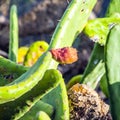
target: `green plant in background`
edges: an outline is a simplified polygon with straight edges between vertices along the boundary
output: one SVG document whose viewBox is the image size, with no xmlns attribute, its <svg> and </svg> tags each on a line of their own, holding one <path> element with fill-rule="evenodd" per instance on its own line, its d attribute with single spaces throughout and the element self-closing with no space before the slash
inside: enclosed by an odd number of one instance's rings
<svg viewBox="0 0 120 120">
<path fill-rule="evenodd" d="M 17 59 L 18 53 L 18 21 L 17 12 L 17 8 L 14 4 L 11 8 L 10 15 L 10 37 L 9 52 L 9 59 L 15 62 L 17 62 L 17 61 L 18 57 Z"/>
<path fill-rule="evenodd" d="M 43 53 L 46 52 L 49 46 L 47 42 L 43 41 L 37 41 L 32 44 L 31 45 L 28 50 L 25 56 L 23 64 L 26 66 L 32 66 Z"/>
<path fill-rule="evenodd" d="M 29 48 L 30 47 L 24 46 L 23 46 L 19 48 L 18 51 L 18 64 L 22 64 L 22 66 L 25 58 L 25 56 L 26 54 Z"/>
<path fill-rule="evenodd" d="M 10 17 L 10 35 L 9 56 L 9 60 L 0 56 L 0 107 L 0 120 L 28 120 L 32 119 L 39 120 L 70 120 L 69 112 L 69 108 L 68 97 L 65 83 L 60 72 L 56 70 L 59 63 L 53 59 L 53 57 L 50 51 L 54 49 L 66 47 L 70 47 L 79 33 L 83 32 L 87 34 L 90 38 L 94 38 L 95 41 L 99 42 L 95 44 L 90 60 L 87 66 L 83 75 L 74 76 L 67 85 L 67 88 L 69 88 L 76 83 L 81 83 L 86 84 L 92 88 L 95 89 L 97 85 L 101 79 L 106 80 L 106 77 L 102 77 L 107 75 L 107 81 L 108 85 L 103 86 L 104 82 L 101 82 L 102 90 L 105 91 L 109 89 L 106 93 L 107 95 L 109 91 L 109 95 L 111 104 L 111 112 L 114 120 L 119 120 L 119 113 L 120 109 L 118 105 L 120 103 L 119 98 L 119 46 L 120 26 L 115 24 L 120 23 L 120 19 L 118 14 L 113 15 L 106 18 L 101 18 L 93 20 L 87 20 L 94 6 L 97 1 L 95 0 L 72 0 L 68 6 L 63 16 L 57 26 L 51 40 L 50 45 L 49 45 L 43 41 L 39 41 L 32 44 L 29 49 L 27 48 L 25 53 L 23 56 L 22 61 L 24 65 L 20 65 L 16 63 L 20 61 L 18 59 L 18 32 L 17 9 L 15 5 L 11 6 Z M 115 13 L 111 6 L 108 10 L 107 15 Z M 116 4 L 111 0 L 110 7 L 111 3 L 116 9 Z M 31 65 L 31 61 L 35 61 Z M 113 45 L 115 49 L 113 51 Z M 114 94 L 114 97 L 110 96 Z M 103 49 L 105 45 L 105 50 Z M 30 67 L 23 66 L 26 65 Z M 114 58 L 111 57 L 114 55 Z M 116 2 L 119 3 L 119 1 Z M 5 65 L 8 64 L 8 66 Z"/>
<path fill-rule="evenodd" d="M 110 0 L 110 1 L 106 14 L 106 16 L 110 16 L 114 14 L 112 13 L 120 13 L 120 11 L 119 7 L 120 1 L 118 0 Z"/>
<path fill-rule="evenodd" d="M 49 46 L 47 42 L 43 41 L 37 41 L 35 42 L 28 47 L 29 46 L 23 46 L 18 49 L 18 64 L 20 64 L 31 67 L 43 53 L 46 52 Z"/>
</svg>

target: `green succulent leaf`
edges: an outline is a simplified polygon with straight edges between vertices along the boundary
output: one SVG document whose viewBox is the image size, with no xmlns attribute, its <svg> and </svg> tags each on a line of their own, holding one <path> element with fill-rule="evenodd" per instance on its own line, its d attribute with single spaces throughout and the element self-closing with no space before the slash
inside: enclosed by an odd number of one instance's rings
<svg viewBox="0 0 120 120">
<path fill-rule="evenodd" d="M 25 67 L 21 65 L 16 64 L 18 63 L 12 62 L 12 61 L 1 56 L 0 57 L 0 86 L 2 86 L 6 85 L 10 83 L 19 77 L 28 70 L 28 67 Z"/>
<path fill-rule="evenodd" d="M 62 76 L 59 71 L 53 69 L 51 70 L 46 71 L 44 77 L 29 91 L 18 98 L 17 98 L 12 101 L 6 103 L 0 104 L 0 119 L 3 120 L 18 120 L 20 118 L 34 106 L 40 99 L 41 98 L 53 89 L 57 87 L 55 86 L 58 86 L 60 82 L 61 81 L 63 80 Z"/>
<path fill-rule="evenodd" d="M 52 117 L 54 110 L 53 106 L 51 106 L 51 105 L 44 102 L 40 100 L 39 101 L 35 103 L 35 104 L 27 113 L 23 115 L 24 116 L 19 119 L 20 120 L 34 120 L 36 115 L 38 112 L 39 111 L 43 111 L 49 115 L 51 117 Z M 46 119 L 45 118 L 45 120 L 46 120 Z"/>
<path fill-rule="evenodd" d="M 119 62 L 120 58 L 120 25 L 116 25 L 116 26 L 112 28 L 108 36 L 108 37 L 105 48 L 105 62 L 106 76 L 108 83 L 109 94 L 110 100 L 110 104 L 112 116 L 114 120 L 119 120 L 120 118 L 119 112 L 120 110 L 120 60 Z"/>
<path fill-rule="evenodd" d="M 22 63 L 26 66 L 32 66 L 44 52 L 46 52 L 49 46 L 47 42 L 43 41 L 35 41 L 37 42 L 32 43 L 29 48 L 25 56 L 24 63 Z"/>
<path fill-rule="evenodd" d="M 109 31 L 115 24 L 119 24 L 120 22 L 120 15 L 116 15 L 115 17 L 115 15 L 111 17 L 101 18 L 97 18 L 93 20 L 89 20 L 84 30 L 84 32 L 92 41 L 97 42 L 101 45 L 105 45 L 107 36 L 109 32 Z"/>
<path fill-rule="evenodd" d="M 106 77 L 106 74 L 104 74 L 100 81 L 100 87 L 102 91 L 105 95 L 107 97 L 109 97 L 108 85 Z"/>
<path fill-rule="evenodd" d="M 74 85 L 77 83 L 80 83 L 82 76 L 83 75 L 77 75 L 73 77 L 72 77 L 67 84 L 66 86 L 68 90 L 69 89 Z"/>
<path fill-rule="evenodd" d="M 94 46 L 92 53 L 90 57 L 90 59 L 86 68 L 85 69 L 83 76 L 80 82 L 81 83 L 88 84 L 89 86 L 90 87 L 94 89 L 96 87 L 102 76 L 103 75 L 105 74 L 105 70 L 103 60 L 104 62 L 104 46 L 100 46 L 97 42 Z"/>
<path fill-rule="evenodd" d="M 18 20 L 17 13 L 17 9 L 16 5 L 12 5 L 10 11 L 10 37 L 9 52 L 9 59 L 15 62 L 17 62 L 18 56 Z"/>
<path fill-rule="evenodd" d="M 49 116 L 43 111 L 39 111 L 36 116 L 35 120 L 51 120 Z"/>
<path fill-rule="evenodd" d="M 52 105 L 54 107 L 55 111 L 55 115 L 53 116 L 53 120 L 69 120 L 69 108 L 68 99 L 66 87 L 63 79 L 60 83 L 60 85 L 58 86 L 53 90 L 41 99 L 43 100 L 43 101 L 47 103 Z"/>
<path fill-rule="evenodd" d="M 38 59 L 37 63 L 26 72 L 23 74 L 18 78 L 9 84 L 8 84 L 5 86 L 1 86 L 0 89 L 0 104 L 10 101 L 11 101 L 21 96 L 30 90 L 41 80 L 43 76 L 45 71 L 47 70 L 49 63 L 50 63 L 49 58 L 53 58 L 52 57 L 50 52 L 45 53 L 42 57 L 39 58 L 41 59 Z M 43 64 L 44 61 L 44 66 Z"/>
</svg>

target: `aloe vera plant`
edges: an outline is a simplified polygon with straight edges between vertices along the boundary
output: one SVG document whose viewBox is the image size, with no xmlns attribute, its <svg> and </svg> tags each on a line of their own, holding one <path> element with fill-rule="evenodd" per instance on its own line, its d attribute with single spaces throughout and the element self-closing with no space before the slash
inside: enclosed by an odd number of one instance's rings
<svg viewBox="0 0 120 120">
<path fill-rule="evenodd" d="M 58 64 L 55 60 L 54 61 L 51 54 L 48 50 L 47 52 L 43 54 L 33 66 L 26 72 L 9 84 L 5 86 L 0 87 L 0 104 L 0 118 L 3 119 L 18 119 L 22 116 L 33 106 L 34 106 L 37 101 L 43 96 L 48 89 L 52 89 L 56 86 L 57 86 L 59 81 L 57 81 L 54 78 L 55 81 L 48 81 L 48 77 L 49 78 L 45 73 L 46 70 L 52 68 L 56 69 Z M 56 29 L 54 33 L 50 44 L 49 49 L 50 50 L 54 48 L 60 48 L 68 46 L 71 46 L 73 42 L 77 36 L 83 29 L 87 22 L 88 16 L 89 18 L 90 13 L 96 2 L 96 0 L 91 0 L 86 1 L 82 0 L 72 0 L 64 14 Z M 57 103 L 51 103 L 55 108 L 57 112 L 53 118 L 53 119 L 60 120 L 68 119 L 69 120 L 69 108 L 68 103 L 67 94 L 64 81 L 62 80 L 59 85 L 55 90 L 59 92 L 60 94 L 57 99 L 57 100 L 62 102 L 59 105 L 59 111 L 57 108 Z M 53 95 L 55 91 L 53 90 L 42 99 L 44 100 L 49 96 Z M 54 75 L 53 76 L 53 72 L 51 75 L 51 79 L 56 77 L 57 73 L 56 71 Z M 43 83 L 42 77 L 44 80 L 43 76 L 47 77 Z M 11 113 L 9 110 L 10 107 L 13 111 Z M 16 62 L 13 58 L 9 58 L 15 62 Z M 53 98 L 54 99 L 57 95 L 55 94 Z M 41 86 L 40 91 L 38 86 Z M 6 114 L 8 115 L 6 117 L 5 113 Z M 50 83 L 50 84 L 47 83 L 51 82 Z M 83 20 L 84 17 L 84 22 Z"/>
<path fill-rule="evenodd" d="M 107 94 L 109 93 L 111 109 L 113 120 L 120 120 L 119 113 L 120 109 L 119 104 L 120 103 L 119 96 L 120 96 L 119 91 L 119 59 L 120 47 L 119 49 L 120 42 L 119 38 L 120 34 L 120 25 L 115 25 L 120 23 L 120 19 L 119 14 L 111 16 L 114 13 L 119 11 L 116 4 L 120 3 L 119 0 L 111 0 L 110 6 L 107 13 L 108 18 L 101 18 L 87 21 L 91 11 L 95 4 L 97 0 L 72 0 L 68 6 L 55 31 L 52 37 L 48 50 L 39 57 L 36 63 L 31 67 L 26 67 L 22 65 L 17 65 L 18 36 L 18 32 L 17 13 L 16 6 L 12 6 L 11 12 L 10 27 L 10 35 L 9 58 L 10 60 L 0 57 L 0 79 L 1 77 L 0 86 L 0 119 L 3 120 L 31 120 L 29 119 L 42 120 L 46 119 L 51 120 L 70 120 L 69 110 L 68 97 L 65 83 L 60 72 L 56 70 L 59 63 L 52 58 L 54 58 L 50 52 L 54 49 L 60 49 L 64 47 L 70 47 L 79 33 L 84 29 L 83 33 L 86 33 L 89 37 L 93 37 L 98 43 L 95 44 L 90 60 L 87 66 L 83 75 L 75 77 L 68 85 L 69 88 L 77 82 L 81 83 L 86 84 L 94 89 L 103 76 L 105 78 L 102 80 L 107 80 L 109 90 Z M 104 88 L 106 88 L 106 84 L 103 86 L 104 82 L 101 84 L 105 92 Z M 28 56 L 27 61 L 32 56 Z M 8 64 L 8 66 L 5 65 Z"/>
<path fill-rule="evenodd" d="M 59 63 L 54 60 L 53 60 L 52 56 L 48 51 L 42 55 L 38 60 L 31 68 L 27 68 L 23 66 L 20 66 L 8 60 L 1 58 L 1 61 L 3 61 L 1 72 L 3 72 L 6 76 L 5 71 L 10 75 L 17 70 L 16 73 L 17 76 L 13 78 L 12 82 L 10 84 L 4 83 L 5 86 L 0 87 L 0 103 L 1 101 L 0 108 L 0 118 L 3 119 L 20 119 L 23 115 L 23 119 L 26 119 L 25 116 L 30 116 L 26 114 L 30 111 L 30 109 L 34 108 L 37 102 L 41 102 L 40 99 L 41 97 L 44 102 L 51 104 L 54 107 L 55 111 L 55 115 L 54 115 L 50 117 L 54 120 L 69 120 L 69 108 L 68 103 L 67 92 L 65 86 L 65 84 L 59 72 L 55 70 L 50 70 L 50 71 L 46 73 L 46 70 L 52 68 L 56 69 L 58 64 Z M 82 31 L 85 26 L 87 22 L 87 19 L 93 7 L 96 2 L 96 0 L 88 1 L 73 0 L 68 7 L 62 18 L 55 31 L 52 38 L 49 49 L 50 50 L 54 48 L 59 48 L 71 46 L 77 35 Z M 95 88 L 97 83 L 96 79 L 101 79 L 101 77 L 105 74 L 104 63 L 103 64 L 104 59 L 103 52 L 104 54 L 103 48 L 105 47 L 101 47 L 97 43 L 94 49 L 92 56 L 85 72 L 82 79 L 81 80 L 83 83 L 88 84 L 92 87 Z M 95 23 L 102 25 L 106 27 L 107 25 L 107 28 L 105 32 L 105 38 L 102 38 L 105 40 L 106 38 L 107 33 L 109 32 L 108 25 L 112 23 L 119 23 L 119 18 L 111 18 L 113 17 L 104 19 L 96 20 L 97 22 Z M 4 67 L 6 63 L 4 62 L 6 62 L 10 63 L 9 68 L 7 71 Z M 35 118 L 38 119 L 45 119 L 44 117 L 47 115 L 44 110 L 42 118 Z M 47 94 L 43 92 L 48 90 L 48 92 L 51 88 L 53 90 Z M 16 59 L 14 59 L 9 57 L 12 61 L 16 62 Z M 87 30 L 87 25 L 85 31 L 89 32 L 89 34 L 91 34 L 89 30 Z M 9 109 L 9 108 L 13 109 L 12 114 Z M 103 41 L 99 43 L 105 44 L 105 41 Z M 48 77 L 49 78 L 53 79 L 49 81 Z M 106 20 L 110 22 L 105 23 Z M 96 78 L 92 80 L 93 76 L 94 77 Z M 5 116 L 6 113 L 9 116 Z M 50 119 L 48 116 L 46 119 Z M 13 51 L 15 48 L 12 47 Z M 101 33 L 98 35 L 101 35 L 102 31 Z M 12 42 L 10 43 L 14 43 L 16 42 Z M 100 53 L 99 55 L 96 53 Z M 57 78 L 59 78 L 58 82 Z M 11 48 L 10 51 L 12 51 Z M 9 54 L 12 55 L 12 53 Z M 9 69 L 12 68 L 12 70 Z M 84 22 L 83 20 L 84 17 Z M 15 57 L 17 56 L 16 54 Z M 39 89 L 40 91 L 37 90 Z M 47 99 L 49 98 L 50 100 Z"/>
<path fill-rule="evenodd" d="M 78 34 L 80 32 L 81 32 L 87 21 L 87 17 L 88 18 L 91 11 L 96 2 L 96 0 L 93 0 L 93 2 L 87 1 L 85 1 L 73 0 L 66 11 L 60 23 L 59 23 L 53 36 L 52 39 L 49 49 L 52 48 L 59 46 L 58 47 L 70 46 L 73 42 L 75 38 Z M 52 57 L 49 52 L 45 54 L 44 54 L 33 67 L 23 75 L 19 78 L 10 84 L 11 85 L 13 85 L 20 81 L 20 82 L 24 80 L 26 80 L 27 76 L 28 74 L 28 76 L 34 72 L 36 75 L 35 70 L 36 70 L 38 65 L 36 64 L 40 61 L 47 61 L 49 65 L 49 61 L 51 66 L 51 63 Z M 78 25 L 74 25 L 73 29 L 69 29 L 70 25 L 73 25 L 74 19 L 76 20 L 76 24 L 80 22 L 81 20 L 82 22 L 82 16 L 86 18 L 83 22 L 82 24 L 81 22 L 80 28 Z M 67 39 L 69 39 L 69 42 L 64 42 L 66 38 L 65 39 L 66 35 L 63 36 L 63 34 L 67 34 L 67 30 L 69 30 L 70 35 L 69 36 Z M 75 19 L 74 16 L 75 14 L 71 14 L 72 13 L 76 12 L 78 15 L 80 10 L 81 12 L 81 16 L 80 16 Z M 39 62 L 41 63 L 41 65 L 42 67 L 49 66 L 46 64 L 42 65 L 42 62 Z M 44 73 L 43 70 L 43 68 L 42 69 L 42 73 Z M 44 60 L 39 60 L 41 59 L 46 59 Z M 9 98 L 8 96 L 8 100 L 10 100 Z M 1 99 L 1 101 L 5 101 L 3 100 Z M 81 10 L 84 9 L 84 11 Z M 21 92 L 20 95 L 22 95 Z M 31 75 L 30 77 L 32 78 Z M 85 14 L 84 12 L 85 10 Z M 70 15 L 74 15 L 72 16 Z M 60 38 L 62 39 L 59 39 Z M 40 76 L 40 73 L 39 74 Z M 3 88 L 4 90 L 4 87 Z M 25 91 L 24 92 L 25 94 Z M 9 95 L 9 92 L 8 93 Z M 17 93 L 16 94 L 17 96 Z"/>
</svg>

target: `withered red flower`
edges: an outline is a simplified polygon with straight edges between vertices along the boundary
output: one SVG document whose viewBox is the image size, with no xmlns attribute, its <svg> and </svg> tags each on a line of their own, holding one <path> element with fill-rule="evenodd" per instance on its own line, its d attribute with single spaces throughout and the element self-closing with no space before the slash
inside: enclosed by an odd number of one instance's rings
<svg viewBox="0 0 120 120">
<path fill-rule="evenodd" d="M 69 47 L 63 47 L 65 48 L 54 49 L 50 50 L 51 53 L 53 58 L 57 61 L 62 64 L 70 64 L 77 61 L 78 59 L 77 50 L 75 48 Z"/>
</svg>

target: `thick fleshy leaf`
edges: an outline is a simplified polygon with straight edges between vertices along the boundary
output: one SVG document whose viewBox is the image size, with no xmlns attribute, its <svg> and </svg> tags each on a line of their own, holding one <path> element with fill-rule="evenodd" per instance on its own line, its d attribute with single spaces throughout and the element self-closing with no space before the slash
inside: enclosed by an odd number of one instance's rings
<svg viewBox="0 0 120 120">
<path fill-rule="evenodd" d="M 113 119 L 114 120 L 119 120 L 120 118 L 120 113 L 119 115 L 120 107 L 120 25 L 116 25 L 116 26 L 112 28 L 108 36 L 107 42 L 105 48 L 105 64 L 106 72 L 106 76 L 108 83 L 109 94 L 110 100 L 111 111 Z"/>
<path fill-rule="evenodd" d="M 0 119 L 3 120 L 8 120 L 12 119 L 13 120 L 17 120 L 21 117 L 32 108 L 35 104 L 37 102 L 45 95 L 57 86 L 58 86 L 59 82 L 63 80 L 62 76 L 59 71 L 55 70 L 51 69 L 53 70 L 50 70 L 46 71 L 46 72 L 42 80 L 40 80 L 36 86 L 35 86 L 29 91 L 20 97 L 15 99 L 12 101 L 6 103 L 0 104 Z"/>
</svg>

